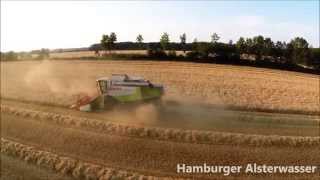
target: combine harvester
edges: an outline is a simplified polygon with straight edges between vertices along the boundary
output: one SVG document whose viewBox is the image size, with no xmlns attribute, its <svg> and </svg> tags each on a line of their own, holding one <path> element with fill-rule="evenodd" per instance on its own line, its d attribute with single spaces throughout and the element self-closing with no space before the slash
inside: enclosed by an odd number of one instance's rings
<svg viewBox="0 0 320 180">
<path fill-rule="evenodd" d="M 153 84 L 153 83 L 140 77 L 132 77 L 125 74 L 114 74 L 109 78 L 107 77 L 103 77 L 96 80 L 98 92 L 97 95 L 91 97 L 87 95 L 79 95 L 76 103 L 70 107 L 81 111 L 94 111 L 106 109 L 110 108 L 117 104 L 131 104 L 134 102 L 144 102 L 149 101 L 154 102 L 158 102 L 161 98 L 164 93 L 164 89 L 162 85 Z"/>
</svg>

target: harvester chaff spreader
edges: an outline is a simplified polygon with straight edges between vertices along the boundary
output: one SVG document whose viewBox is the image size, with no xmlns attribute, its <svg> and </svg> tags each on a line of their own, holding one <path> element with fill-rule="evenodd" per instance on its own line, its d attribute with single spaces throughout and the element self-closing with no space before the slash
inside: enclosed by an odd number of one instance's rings
<svg viewBox="0 0 320 180">
<path fill-rule="evenodd" d="M 81 111 L 92 111 L 105 109 L 112 106 L 116 104 L 129 104 L 135 102 L 155 101 L 159 100 L 164 93 L 164 89 L 162 85 L 152 83 L 148 80 L 146 80 L 141 77 L 137 77 L 129 76 L 125 74 L 113 74 L 110 78 L 104 77 L 97 79 L 96 82 L 98 93 L 94 96 L 83 95 L 79 95 L 76 103 L 70 107 Z"/>
</svg>

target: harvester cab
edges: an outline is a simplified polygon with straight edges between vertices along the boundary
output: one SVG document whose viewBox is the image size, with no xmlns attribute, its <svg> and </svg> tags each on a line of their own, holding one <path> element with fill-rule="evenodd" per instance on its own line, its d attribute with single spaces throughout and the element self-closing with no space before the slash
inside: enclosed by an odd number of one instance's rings
<svg viewBox="0 0 320 180">
<path fill-rule="evenodd" d="M 94 96 L 95 97 L 83 96 L 78 99 L 76 104 L 72 105 L 72 107 L 81 111 L 87 111 L 100 110 L 105 109 L 117 103 L 124 104 L 134 102 L 141 102 L 145 101 L 150 100 L 160 99 L 164 92 L 163 86 L 161 85 L 151 83 L 151 82 L 140 77 L 129 76 L 125 74 L 114 74 L 110 77 L 103 77 L 96 80 L 98 95 Z"/>
</svg>

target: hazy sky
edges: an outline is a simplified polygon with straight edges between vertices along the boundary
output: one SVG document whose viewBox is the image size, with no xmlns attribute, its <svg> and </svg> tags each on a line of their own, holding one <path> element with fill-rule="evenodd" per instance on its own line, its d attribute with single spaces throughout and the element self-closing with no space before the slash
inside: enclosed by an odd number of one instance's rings
<svg viewBox="0 0 320 180">
<path fill-rule="evenodd" d="M 119 41 L 135 41 L 137 34 L 141 33 L 146 41 L 158 41 L 162 32 L 168 32 L 172 41 L 179 41 L 179 35 L 185 32 L 187 36 L 187 41 L 191 43 L 195 37 L 200 41 L 209 41 L 211 33 L 216 32 L 221 36 L 221 41 L 226 42 L 230 40 L 236 41 L 240 36 L 251 37 L 259 34 L 270 37 L 274 40 L 288 41 L 295 36 L 303 36 L 315 47 L 319 46 L 319 1 L 270 1 L 203 1 L 158 1 L 154 2 L 148 1 L 115 2 L 109 1 L 71 1 L 67 2 L 59 1 L 31 1 L 27 2 L 17 1 L 1 1 L 1 51 L 13 50 L 17 51 L 44 48 L 58 48 L 87 47 L 94 43 L 99 42 L 103 33 L 116 32 Z"/>
</svg>

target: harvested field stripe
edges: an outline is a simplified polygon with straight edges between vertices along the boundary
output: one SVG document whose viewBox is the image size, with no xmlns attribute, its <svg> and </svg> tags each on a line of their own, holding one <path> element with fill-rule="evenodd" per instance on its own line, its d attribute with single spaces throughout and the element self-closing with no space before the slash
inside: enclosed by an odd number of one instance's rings
<svg viewBox="0 0 320 180">
<path fill-rule="evenodd" d="M 26 118 L 31 118 L 38 121 L 44 121 L 60 125 L 80 128 L 91 129 L 97 132 L 133 137 L 155 139 L 160 140 L 191 143 L 202 144 L 219 144 L 255 146 L 279 146 L 302 147 L 315 147 L 320 145 L 320 137 L 283 136 L 273 135 L 268 136 L 262 135 L 250 135 L 238 133 L 216 132 L 211 131 L 189 130 L 185 130 L 169 128 L 165 128 L 143 127 L 105 122 L 93 119 L 81 118 L 53 113 L 37 111 L 11 107 L 5 105 L 1 105 L 1 113 L 7 113 Z"/>
<path fill-rule="evenodd" d="M 102 134 L 54 125 L 43 122 L 39 122 L 6 114 L 3 114 L 2 126 L 3 128 L 2 136 L 10 140 L 35 147 L 40 149 L 87 162 L 91 162 L 109 167 L 122 169 L 131 172 L 139 172 L 142 174 L 154 176 L 173 177 L 181 176 L 200 179 L 201 174 L 184 175 L 175 173 L 177 164 L 183 162 L 190 164 L 202 164 L 205 162 L 220 165 L 232 164 L 236 163 L 242 165 L 254 162 L 261 164 L 299 164 L 304 165 L 317 164 L 319 161 L 319 151 L 318 147 L 255 147 L 224 145 L 213 145 L 182 143 L 165 141 L 161 141 L 139 138 L 133 138 Z M 297 175 L 271 174 L 266 176 L 267 179 L 280 177 L 291 179 L 294 175 L 297 179 Z M 203 174 L 204 177 L 215 179 L 220 179 L 223 175 L 219 173 L 217 174 Z M 300 178 L 309 179 L 312 177 L 319 177 L 315 174 L 301 174 Z M 247 176 L 244 172 L 238 176 Z M 230 176 L 233 180 L 236 176 Z"/>
<path fill-rule="evenodd" d="M 95 179 L 103 180 L 112 179 L 176 179 L 178 178 L 163 177 L 147 176 L 137 173 L 120 170 L 108 167 L 101 165 L 90 163 L 68 157 L 62 156 L 46 151 L 41 150 L 34 147 L 9 140 L 1 137 L 1 153 L 5 154 L 10 156 L 17 157 L 29 163 L 35 164 L 41 167 L 49 169 L 65 175 L 68 175 L 73 177 L 79 179 L 79 178 L 88 180 Z"/>
</svg>

